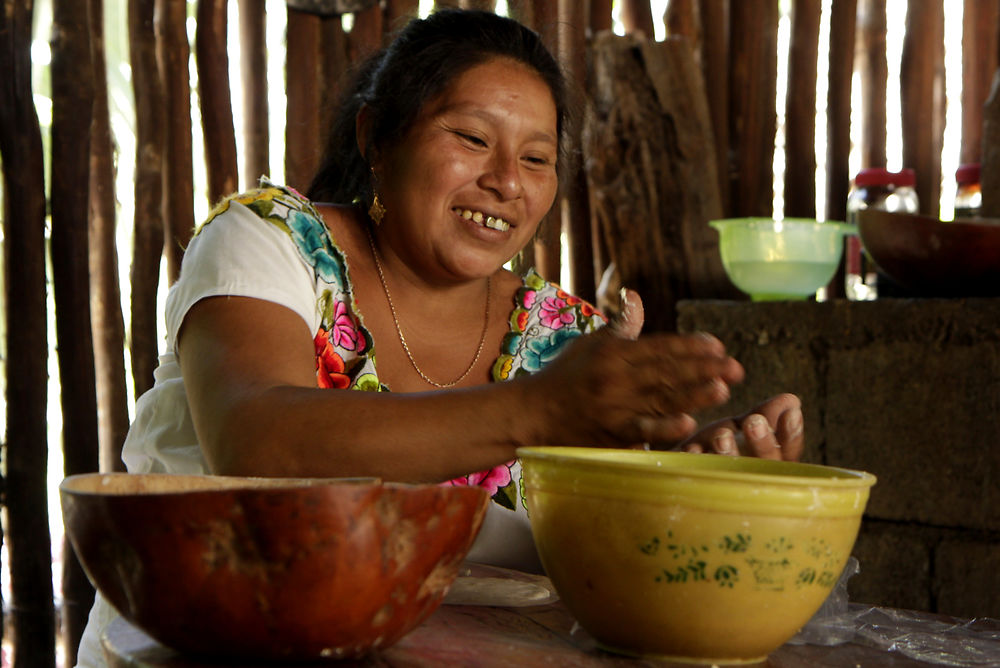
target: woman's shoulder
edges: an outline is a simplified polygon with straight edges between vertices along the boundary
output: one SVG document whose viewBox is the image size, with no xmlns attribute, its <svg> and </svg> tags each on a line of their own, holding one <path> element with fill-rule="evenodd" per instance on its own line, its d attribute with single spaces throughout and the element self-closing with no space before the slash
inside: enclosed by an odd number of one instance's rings
<svg viewBox="0 0 1000 668">
<path fill-rule="evenodd" d="M 599 329 L 607 323 L 607 318 L 589 302 L 562 289 L 559 284 L 546 280 L 530 268 L 520 279 L 520 285 L 514 293 L 514 307 L 510 315 L 510 329 L 503 341 L 501 354 L 495 363 L 493 372 L 495 380 L 504 380 L 526 373 L 533 373 L 539 370 L 559 353 L 573 338 Z"/>
</svg>

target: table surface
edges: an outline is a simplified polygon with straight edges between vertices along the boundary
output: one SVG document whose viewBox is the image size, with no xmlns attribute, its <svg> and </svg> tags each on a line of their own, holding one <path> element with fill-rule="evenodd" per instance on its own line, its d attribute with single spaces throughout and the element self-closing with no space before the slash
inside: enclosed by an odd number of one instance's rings
<svg viewBox="0 0 1000 668">
<path fill-rule="evenodd" d="M 393 668 L 426 668 L 445 666 L 479 667 L 538 666 L 577 668 L 663 668 L 677 664 L 623 657 L 600 650 L 591 637 L 579 628 L 563 605 L 557 601 L 538 606 L 500 607 L 468 605 L 443 605 L 428 619 L 394 645 L 358 660 L 309 664 L 296 663 L 294 668 L 313 668 L 317 666 L 349 666 Z M 935 665 L 871 646 L 851 642 L 832 646 L 787 643 L 758 665 L 776 668 L 899 666 L 913 667 Z M 219 664 L 184 656 L 159 644 L 133 625 L 120 618 L 108 627 L 102 640 L 112 668 L 205 668 L 221 665 L 231 668 L 250 668 L 251 664 L 243 662 Z M 928 620 L 939 618 L 928 614 Z M 996 665 L 1000 666 L 1000 653 Z"/>
</svg>

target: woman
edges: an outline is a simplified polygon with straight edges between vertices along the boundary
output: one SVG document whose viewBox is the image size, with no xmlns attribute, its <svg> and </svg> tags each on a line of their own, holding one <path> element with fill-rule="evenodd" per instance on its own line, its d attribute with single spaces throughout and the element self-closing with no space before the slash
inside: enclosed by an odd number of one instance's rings
<svg viewBox="0 0 1000 668">
<path fill-rule="evenodd" d="M 274 184 L 221 203 L 191 243 L 167 305 L 168 351 L 161 359 L 154 388 L 141 398 L 123 456 L 130 471 L 280 476 L 376 476 L 390 480 L 483 484 L 494 498 L 469 559 L 511 567 L 539 569 L 520 491 L 516 447 L 533 444 L 627 447 L 645 443 L 736 454 L 739 439 L 749 454 L 795 459 L 802 450 L 799 399 L 787 394 L 768 401 L 747 419 L 716 424 L 696 434 L 692 413 L 727 400 L 729 384 L 742 380 L 742 368 L 712 336 L 638 335 L 643 319 L 637 294 L 626 293 L 624 318 L 608 327 L 594 308 L 535 275 L 517 276 L 502 267 L 530 240 L 556 198 L 567 114 L 564 84 L 558 65 L 534 34 L 513 21 L 482 12 L 442 11 L 408 25 L 388 49 L 362 66 L 339 111 L 323 163 L 306 198 Z M 94 650 L 98 630 L 115 614 L 99 598 L 81 646 L 81 665 L 100 665 Z"/>
</svg>

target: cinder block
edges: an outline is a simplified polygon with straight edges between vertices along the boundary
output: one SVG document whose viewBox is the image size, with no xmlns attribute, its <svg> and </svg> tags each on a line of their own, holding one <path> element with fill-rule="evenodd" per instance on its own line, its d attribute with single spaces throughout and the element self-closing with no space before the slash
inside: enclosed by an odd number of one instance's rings
<svg viewBox="0 0 1000 668">
<path fill-rule="evenodd" d="M 958 538 L 942 541 L 934 551 L 934 569 L 935 577 L 933 585 L 937 611 L 965 618 L 983 617 L 1000 618 L 1000 542 Z"/>
<path fill-rule="evenodd" d="M 860 572 L 848 581 L 849 601 L 877 606 L 919 610 L 931 610 L 930 547 L 918 533 L 876 522 L 866 522 L 859 534 L 853 553 L 860 563 Z"/>
</svg>

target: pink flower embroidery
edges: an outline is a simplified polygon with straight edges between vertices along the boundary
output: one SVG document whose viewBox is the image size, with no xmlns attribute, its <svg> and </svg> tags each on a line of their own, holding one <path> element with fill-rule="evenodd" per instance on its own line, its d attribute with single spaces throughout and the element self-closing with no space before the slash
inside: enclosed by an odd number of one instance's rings
<svg viewBox="0 0 1000 668">
<path fill-rule="evenodd" d="M 466 486 L 466 485 L 483 487 L 491 497 L 500 489 L 509 485 L 512 481 L 510 468 L 511 463 L 498 466 L 490 470 L 475 473 L 462 477 L 451 480 L 448 484 L 459 486 Z"/>
<path fill-rule="evenodd" d="M 535 290 L 526 290 L 523 294 L 523 304 L 522 304 L 525 309 L 530 309 L 534 303 L 537 294 Z"/>
<path fill-rule="evenodd" d="M 554 297 L 547 297 L 541 305 L 540 319 L 543 325 L 551 329 L 556 330 L 561 329 L 564 325 L 571 324 L 574 320 L 574 315 L 571 307 L 567 306 L 565 300 Z"/>
<path fill-rule="evenodd" d="M 347 350 L 361 352 L 364 346 L 364 341 L 360 338 L 353 319 L 348 315 L 346 303 L 339 301 L 335 303 L 334 316 L 334 320 L 330 336 L 332 344 Z"/>
</svg>

